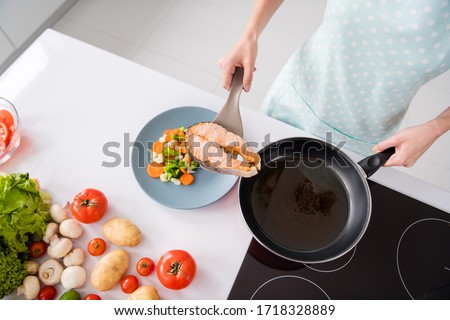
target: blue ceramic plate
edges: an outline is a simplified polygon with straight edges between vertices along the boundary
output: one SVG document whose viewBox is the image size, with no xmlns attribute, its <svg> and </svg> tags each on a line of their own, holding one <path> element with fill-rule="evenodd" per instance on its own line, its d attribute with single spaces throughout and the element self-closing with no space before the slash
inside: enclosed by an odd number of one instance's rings
<svg viewBox="0 0 450 320">
<path fill-rule="evenodd" d="M 210 204 L 216 201 L 225 195 L 233 186 L 239 177 L 211 172 L 198 168 L 194 174 L 195 180 L 191 186 L 176 185 L 171 182 L 164 183 L 158 179 L 151 178 L 147 173 L 146 168 L 151 155 L 148 149 L 152 147 L 153 142 L 158 140 L 163 134 L 165 130 L 182 126 L 187 127 L 199 122 L 206 121 L 211 121 L 217 116 L 215 112 L 204 108 L 187 106 L 172 109 L 160 114 L 148 122 L 139 133 L 134 144 L 132 155 L 132 166 L 135 177 L 142 188 L 148 195 L 156 201 L 168 207 L 179 209 L 190 209 L 202 207 Z"/>
</svg>

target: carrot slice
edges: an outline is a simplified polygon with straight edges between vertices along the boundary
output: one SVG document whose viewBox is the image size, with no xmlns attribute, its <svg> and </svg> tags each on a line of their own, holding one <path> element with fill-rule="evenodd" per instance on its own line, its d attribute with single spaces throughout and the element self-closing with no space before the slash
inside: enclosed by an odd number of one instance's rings
<svg viewBox="0 0 450 320">
<path fill-rule="evenodd" d="M 153 151 L 159 154 L 161 154 L 163 149 L 163 143 L 159 141 L 155 141 L 157 142 L 154 142 L 152 147 Z"/>
<path fill-rule="evenodd" d="M 181 154 L 185 155 L 184 154 L 188 153 L 188 151 L 184 143 L 182 143 L 181 145 L 180 143 L 179 150 L 181 153 Z"/>
<path fill-rule="evenodd" d="M 179 130 L 178 128 L 173 128 L 175 129 L 168 129 L 164 131 L 164 134 L 167 135 L 172 135 L 177 134 Z"/>
<path fill-rule="evenodd" d="M 185 185 L 189 185 L 193 183 L 194 181 L 194 176 L 191 174 L 187 173 L 183 173 L 179 178 L 182 184 Z"/>
<path fill-rule="evenodd" d="M 164 166 L 162 163 L 150 162 L 147 167 L 147 171 L 148 175 L 154 178 L 159 178 L 162 173 L 163 175 L 164 171 Z"/>
<path fill-rule="evenodd" d="M 165 142 L 169 142 L 172 141 L 172 136 L 178 135 L 179 133 L 179 128 L 174 128 L 176 129 L 170 129 L 165 131 L 164 133 L 166 136 L 165 140 L 167 141 Z"/>
</svg>

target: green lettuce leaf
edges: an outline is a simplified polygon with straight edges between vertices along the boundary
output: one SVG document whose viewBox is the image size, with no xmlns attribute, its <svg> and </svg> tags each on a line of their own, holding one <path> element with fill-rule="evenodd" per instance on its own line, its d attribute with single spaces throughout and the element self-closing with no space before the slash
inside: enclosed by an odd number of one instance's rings
<svg viewBox="0 0 450 320">
<path fill-rule="evenodd" d="M 7 295 L 13 293 L 14 289 L 20 286 L 27 275 L 26 266 L 26 255 L 15 253 L 7 249 L 5 250 L 0 250 L 0 299 Z"/>
<path fill-rule="evenodd" d="M 35 180 L 29 178 L 29 174 L 17 173 L 4 176 L 0 176 L 0 245 L 3 247 L 8 247 L 13 251 L 26 252 L 30 241 L 34 235 L 41 237 L 45 233 L 46 226 L 50 219 L 49 211 L 51 202 L 48 194 L 40 190 L 38 184 Z"/>
<path fill-rule="evenodd" d="M 40 190 L 39 185 L 36 180 L 30 179 L 28 173 L 16 173 L 7 175 L 0 176 L 0 284 L 0 298 L 7 294 L 11 293 L 13 289 L 20 285 L 26 275 L 25 264 L 28 258 L 28 247 L 35 237 L 41 238 L 45 232 L 48 222 L 51 220 L 49 212 L 51 204 L 51 198 L 49 194 Z"/>
</svg>

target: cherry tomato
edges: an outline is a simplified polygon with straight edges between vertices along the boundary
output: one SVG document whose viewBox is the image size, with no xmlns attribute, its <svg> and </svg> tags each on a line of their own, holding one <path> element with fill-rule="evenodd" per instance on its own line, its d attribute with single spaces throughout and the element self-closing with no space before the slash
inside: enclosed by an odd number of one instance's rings
<svg viewBox="0 0 450 320">
<path fill-rule="evenodd" d="M 154 270 L 155 268 L 155 264 L 153 260 L 147 257 L 143 257 L 137 262 L 136 266 L 136 270 L 139 275 L 143 276 L 147 276 L 151 274 Z"/>
<path fill-rule="evenodd" d="M 82 299 L 85 300 L 102 300 L 100 296 L 96 294 L 88 294 Z"/>
<path fill-rule="evenodd" d="M 41 288 L 38 294 L 38 299 L 41 300 L 52 300 L 56 297 L 57 291 L 55 287 L 50 285 L 51 286 L 45 286 Z"/>
<path fill-rule="evenodd" d="M 139 286 L 139 282 L 136 276 L 132 275 L 126 275 L 121 279 L 120 284 L 121 288 L 123 292 L 129 294 L 135 291 Z"/>
<path fill-rule="evenodd" d="M 85 189 L 76 195 L 73 200 L 70 207 L 73 217 L 79 221 L 87 224 L 95 222 L 101 219 L 104 215 L 108 207 L 108 202 L 106 196 L 101 191 L 94 189 Z"/>
<path fill-rule="evenodd" d="M 38 258 L 42 256 L 46 253 L 47 248 L 47 244 L 43 241 L 39 240 L 40 241 L 34 241 L 29 247 L 29 255 L 33 258 Z"/>
<path fill-rule="evenodd" d="M 95 238 L 90 241 L 89 242 L 87 248 L 88 253 L 93 256 L 99 256 L 103 254 L 105 252 L 106 248 L 106 243 L 103 239 L 99 238 Z"/>
<path fill-rule="evenodd" d="M 170 250 L 163 255 L 158 262 L 156 269 L 159 281 L 167 288 L 175 290 L 179 290 L 188 286 L 194 278 L 196 273 L 196 263 L 193 257 L 187 252 L 183 250 Z"/>
</svg>

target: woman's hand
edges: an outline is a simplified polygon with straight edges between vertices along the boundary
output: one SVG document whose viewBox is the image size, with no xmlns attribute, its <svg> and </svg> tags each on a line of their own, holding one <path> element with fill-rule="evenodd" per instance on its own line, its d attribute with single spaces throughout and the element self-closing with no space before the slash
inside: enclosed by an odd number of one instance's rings
<svg viewBox="0 0 450 320">
<path fill-rule="evenodd" d="M 239 40 L 236 44 L 224 57 L 219 60 L 219 64 L 222 71 L 222 84 L 225 89 L 230 90 L 232 78 L 236 67 L 244 67 L 244 72 L 243 85 L 246 92 L 250 90 L 255 69 L 255 64 L 258 48 L 258 37 L 279 7 L 282 4 L 283 0 L 255 0 L 251 15 L 243 32 Z"/>
<path fill-rule="evenodd" d="M 230 90 L 232 78 L 235 71 L 236 67 L 243 67 L 244 69 L 243 86 L 245 91 L 248 92 L 251 86 L 253 78 L 253 73 L 255 69 L 255 63 L 258 49 L 257 38 L 256 36 L 243 36 L 229 52 L 224 57 L 219 60 L 219 65 L 222 71 L 222 85 L 226 90 Z"/>
<path fill-rule="evenodd" d="M 374 149 L 374 152 L 380 152 L 390 147 L 395 147 L 396 151 L 383 166 L 400 166 L 409 167 L 413 166 L 416 162 L 423 154 L 434 142 L 437 138 L 436 134 L 427 129 L 425 125 L 416 126 L 403 129 L 388 139 L 377 144 Z"/>
<path fill-rule="evenodd" d="M 395 147 L 396 151 L 385 164 L 385 166 L 400 166 L 409 167 L 413 166 L 416 162 L 429 148 L 439 137 L 450 129 L 450 106 L 436 118 L 421 125 L 405 128 L 386 140 L 379 143 L 374 147 L 374 152 L 380 152 L 390 147 Z"/>
</svg>

